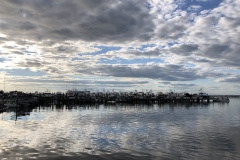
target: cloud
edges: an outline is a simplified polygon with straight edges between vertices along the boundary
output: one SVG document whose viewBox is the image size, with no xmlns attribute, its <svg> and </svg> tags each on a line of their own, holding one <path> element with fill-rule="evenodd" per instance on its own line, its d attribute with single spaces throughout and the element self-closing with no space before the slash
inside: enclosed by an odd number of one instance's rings
<svg viewBox="0 0 240 160">
<path fill-rule="evenodd" d="M 202 7 L 199 5 L 193 5 L 189 6 L 187 10 L 192 11 L 196 11 L 201 9 Z"/>
<path fill-rule="evenodd" d="M 31 90 L 32 91 L 38 90 L 39 92 L 44 91 L 49 88 L 51 92 L 62 91 L 62 90 L 71 89 L 75 88 L 76 89 L 82 90 L 87 88 L 87 89 L 92 91 L 108 89 L 125 90 L 125 89 L 143 87 L 147 85 L 149 85 L 149 81 L 139 80 L 135 81 L 137 80 L 132 81 L 131 79 L 118 78 L 118 80 L 115 80 L 111 78 L 107 78 L 110 80 L 97 80 L 94 78 L 83 78 L 82 80 L 76 79 L 71 79 L 70 77 L 66 76 L 60 76 L 56 75 L 46 76 L 46 74 L 45 73 L 43 77 L 40 72 L 34 72 L 23 70 L 17 70 L 13 72 L 12 72 L 10 77 L 14 76 L 14 80 L 13 78 L 8 78 L 8 87 L 13 85 L 15 89 L 19 90 L 23 90 L 23 87 L 27 85 L 32 87 L 24 87 Z M 25 76 L 23 76 L 19 75 L 23 72 L 24 72 Z"/>
<path fill-rule="evenodd" d="M 200 75 L 198 75 L 194 69 L 186 69 L 179 65 L 168 65 L 164 66 L 150 65 L 136 65 L 132 66 L 122 65 L 103 65 L 101 66 L 96 66 L 91 68 L 87 66 L 87 70 L 83 69 L 79 69 L 78 72 L 81 73 L 87 73 L 96 75 L 100 75 L 118 77 L 142 78 L 159 79 L 167 81 L 188 81 L 195 80 L 199 78 L 204 78 Z"/>
<path fill-rule="evenodd" d="M 204 2 L 211 1 L 213 0 L 195 0 L 198 2 Z"/>
<path fill-rule="evenodd" d="M 175 83 L 177 84 L 172 84 L 172 86 L 183 88 L 186 88 L 198 86 L 195 84 L 187 84 L 179 83 Z"/>
<path fill-rule="evenodd" d="M 158 48 L 153 47 L 146 50 L 132 49 L 128 49 L 124 48 L 118 51 L 112 51 L 105 53 L 107 54 L 100 55 L 101 58 L 107 58 L 112 59 L 118 57 L 118 58 L 122 58 L 127 60 L 139 58 L 159 58 L 160 55 L 164 54 L 164 50 L 161 50 Z"/>
<path fill-rule="evenodd" d="M 197 44 L 184 44 L 180 45 L 174 46 L 169 50 L 178 55 L 188 56 L 193 54 L 193 52 L 197 51 L 199 47 Z"/>
<path fill-rule="evenodd" d="M 181 20 L 177 21 L 176 23 L 176 21 L 172 20 L 174 21 L 166 22 L 162 25 L 159 26 L 156 32 L 157 32 L 156 35 L 157 35 L 159 39 L 169 40 L 173 40 L 178 39 L 184 36 L 184 31 L 188 28 L 184 25 L 184 21 L 181 25 L 181 23 L 177 23 L 180 21 L 183 21 Z"/>
<path fill-rule="evenodd" d="M 225 82 L 238 83 L 240 82 L 240 75 L 236 75 L 238 76 L 227 77 L 229 78 L 223 78 L 218 81 L 222 82 Z"/>
<path fill-rule="evenodd" d="M 206 56 L 216 58 L 222 57 L 222 53 L 223 54 L 227 53 L 225 52 L 229 50 L 229 46 L 225 44 L 213 44 L 211 45 L 207 47 L 206 47 L 205 51 L 202 52 L 204 52 Z"/>
<path fill-rule="evenodd" d="M 159 87 L 166 87 L 174 89 L 174 93 L 177 88 L 179 93 L 180 92 L 182 91 L 180 90 L 185 90 L 186 92 L 186 89 L 191 90 L 196 88 L 197 87 L 199 86 L 193 83 L 184 83 L 170 82 L 163 82 L 165 81 L 158 83 L 160 84 Z"/>
<path fill-rule="evenodd" d="M 149 82 L 147 81 L 137 81 L 133 82 L 129 81 L 118 81 L 108 80 L 104 81 L 92 80 L 69 80 L 65 79 L 59 80 L 50 79 L 39 79 L 35 78 L 29 79 L 29 76 L 28 79 L 20 78 L 19 77 L 18 82 L 23 82 L 40 83 L 52 83 L 63 84 L 61 83 L 70 84 L 84 84 L 84 85 L 88 84 L 94 85 L 92 84 L 99 85 L 110 85 L 108 84 L 115 85 L 131 85 L 142 84 L 146 84 Z M 12 81 L 11 79 L 10 81 Z"/>
<path fill-rule="evenodd" d="M 79 0 L 62 0 L 57 2 L 44 0 L 37 1 L 23 0 L 21 2 L 17 1 L 9 1 L 3 2 L 2 7 L 3 11 L 0 18 L 4 19 L 4 24 L 1 25 L 1 29 L 8 35 L 14 36 L 24 31 L 23 37 L 27 39 L 37 39 L 42 40 L 47 39 L 51 39 L 55 41 L 76 40 L 108 42 L 113 42 L 111 41 L 119 42 L 136 40 L 139 41 L 149 41 L 153 34 L 154 25 L 152 21 L 152 18 L 144 4 L 134 0 L 121 1 L 113 0 L 105 0 L 99 1 L 93 0 L 89 1 L 85 0 L 77 1 Z M 9 11 L 14 10 L 15 15 Z"/>
<path fill-rule="evenodd" d="M 196 56 L 194 57 L 187 57 L 187 59 L 186 60 L 190 62 L 192 62 L 192 64 L 198 64 L 199 65 L 204 64 L 205 66 L 208 65 L 214 66 L 214 64 L 217 64 L 215 63 L 217 62 L 212 59 L 206 58 Z"/>
</svg>

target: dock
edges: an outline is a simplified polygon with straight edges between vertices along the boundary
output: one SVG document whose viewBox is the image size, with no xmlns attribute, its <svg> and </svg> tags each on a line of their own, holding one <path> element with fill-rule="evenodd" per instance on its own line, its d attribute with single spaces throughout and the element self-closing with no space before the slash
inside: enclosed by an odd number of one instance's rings
<svg viewBox="0 0 240 160">
<path fill-rule="evenodd" d="M 73 102 L 77 104 L 92 103 L 174 103 L 189 102 L 189 103 L 211 102 L 213 101 L 213 97 L 209 97 L 211 96 L 207 97 L 198 97 L 194 98 L 184 97 L 169 97 L 171 98 L 165 97 L 123 97 L 119 98 L 107 97 L 98 97 L 94 98 L 90 97 L 76 97 L 69 99 L 68 97 L 54 98 L 56 97 L 47 98 L 43 97 L 39 97 L 39 101 L 41 102 L 45 102 L 60 103 L 66 104 L 70 102 Z"/>
<path fill-rule="evenodd" d="M 157 93 L 147 92 L 107 92 L 105 93 L 101 92 L 79 91 L 69 91 L 65 93 L 58 92 L 56 93 L 45 92 L 41 93 L 31 93 L 15 92 L 17 93 L 12 92 L 6 93 L 0 97 L 1 101 L 0 102 L 0 106 L 1 104 L 0 110 L 3 110 L 7 108 L 23 108 L 35 106 L 43 104 L 102 104 L 111 104 L 132 103 L 139 104 L 143 103 L 148 104 L 152 104 L 175 103 L 199 103 L 222 102 L 229 102 L 228 97 L 224 96 L 209 95 L 205 93 L 194 94 L 184 93 L 170 93 L 164 94 L 161 92 Z"/>
<path fill-rule="evenodd" d="M 78 104 L 98 103 L 103 104 L 127 103 L 180 103 L 184 102 L 195 103 L 208 102 L 206 103 L 213 102 L 216 98 L 216 96 L 210 95 L 204 93 L 196 94 L 188 94 L 190 93 L 182 94 L 168 94 L 156 93 L 158 94 L 147 92 L 111 92 L 107 93 L 99 92 L 94 93 L 96 92 L 90 93 L 92 92 L 80 91 L 82 92 L 77 92 L 74 94 L 62 93 L 64 94 L 48 94 L 47 96 L 44 94 L 40 94 L 38 98 L 40 102 L 46 103 L 65 104 L 71 103 Z"/>
</svg>

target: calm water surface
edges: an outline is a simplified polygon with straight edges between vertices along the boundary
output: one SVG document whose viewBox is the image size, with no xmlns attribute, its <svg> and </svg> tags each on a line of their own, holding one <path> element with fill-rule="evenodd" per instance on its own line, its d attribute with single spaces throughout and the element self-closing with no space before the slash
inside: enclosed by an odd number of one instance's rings
<svg viewBox="0 0 240 160">
<path fill-rule="evenodd" d="M 73 105 L 71 106 L 42 106 L 21 114 L 26 115 L 16 117 L 16 112 L 5 112 L 0 114 L 0 159 L 105 159 L 167 159 L 181 159 L 202 160 L 206 159 L 217 160 L 226 159 L 235 160 L 240 159 L 240 99 L 231 99 L 230 103 L 188 104 L 141 105 L 126 105 L 106 106 L 102 105 L 88 106 Z"/>
</svg>

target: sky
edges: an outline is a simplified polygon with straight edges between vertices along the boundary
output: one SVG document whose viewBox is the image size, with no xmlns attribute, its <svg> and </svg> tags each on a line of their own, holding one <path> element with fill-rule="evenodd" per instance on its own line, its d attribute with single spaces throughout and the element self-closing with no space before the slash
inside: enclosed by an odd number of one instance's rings
<svg viewBox="0 0 240 160">
<path fill-rule="evenodd" d="M 0 75 L 1 89 L 5 91 L 17 90 L 27 92 L 51 90 L 51 92 L 64 91 L 71 89 L 97 91 L 138 91 L 167 92 L 171 91 L 197 93 L 201 90 L 210 94 L 240 94 L 240 41 L 240 0 L 116 0 L 2 0 L 0 7 Z"/>
</svg>

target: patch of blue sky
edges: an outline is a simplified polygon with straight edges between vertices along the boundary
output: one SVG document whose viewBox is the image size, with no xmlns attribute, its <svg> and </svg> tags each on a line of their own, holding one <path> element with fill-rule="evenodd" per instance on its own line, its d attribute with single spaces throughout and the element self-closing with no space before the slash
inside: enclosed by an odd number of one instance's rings
<svg viewBox="0 0 240 160">
<path fill-rule="evenodd" d="M 123 47 L 111 46 L 95 46 L 92 48 L 100 49 L 98 51 L 94 52 L 89 52 L 85 54 L 86 56 L 86 54 L 89 55 L 95 55 L 104 54 L 110 51 L 118 51 Z"/>
<path fill-rule="evenodd" d="M 137 59 L 129 60 L 125 60 L 122 62 L 128 64 L 139 63 L 145 64 L 148 63 L 164 63 L 166 62 L 162 59 L 158 58 L 141 58 L 143 59 Z"/>
<path fill-rule="evenodd" d="M 146 2 L 144 3 L 146 8 L 150 10 L 152 8 L 153 8 L 151 4 L 148 2 Z"/>
<path fill-rule="evenodd" d="M 131 59 L 131 60 L 119 58 L 111 59 L 101 58 L 103 59 L 100 59 L 99 63 L 102 64 L 121 64 L 125 65 L 125 64 L 129 65 L 130 64 L 139 64 L 154 63 L 164 63 L 166 62 L 162 59 L 158 58 L 143 58 Z"/>
<path fill-rule="evenodd" d="M 90 60 L 87 58 L 82 58 L 74 57 L 70 60 L 75 61 L 81 61 Z"/>
<path fill-rule="evenodd" d="M 192 63 L 187 63 L 183 65 L 187 68 L 194 68 L 196 65 Z"/>
<path fill-rule="evenodd" d="M 221 2 L 222 4 L 223 0 L 189 0 L 191 1 L 187 1 L 183 4 L 185 5 L 181 5 L 180 4 L 179 9 L 184 10 L 188 12 L 196 12 L 198 13 L 204 10 L 210 10 L 215 8 L 219 6 Z M 200 6 L 200 8 L 196 10 L 192 9 L 194 10 L 189 9 L 191 10 L 188 9 L 192 7 L 191 6 Z"/>
<path fill-rule="evenodd" d="M 173 42 L 169 42 L 168 41 L 167 46 L 162 46 L 163 49 L 167 47 L 171 47 L 176 44 L 179 44 L 179 42 L 175 41 L 171 41 Z"/>
<path fill-rule="evenodd" d="M 32 55 L 38 53 L 34 51 L 24 51 L 23 53 L 27 54 L 28 55 Z"/>
<path fill-rule="evenodd" d="M 148 48 L 152 48 L 156 46 L 156 44 L 147 44 L 145 45 L 140 45 L 142 46 L 136 49 L 138 49 L 142 51 L 144 51 Z"/>
<path fill-rule="evenodd" d="M 190 82 L 197 85 L 201 87 L 202 88 L 203 88 L 205 87 L 201 85 L 209 85 L 213 84 L 214 81 L 215 83 L 215 79 L 211 78 L 202 78 L 200 79 L 201 78 L 198 79 Z"/>
<path fill-rule="evenodd" d="M 6 60 L 4 58 L 0 58 L 0 62 L 4 62 Z"/>
<path fill-rule="evenodd" d="M 14 69 L 8 70 L 5 69 L 1 71 L 7 71 L 8 73 L 8 75 L 13 76 L 42 76 L 46 75 L 46 73 L 41 71 L 32 71 L 28 69 Z"/>
<path fill-rule="evenodd" d="M 120 63 L 121 64 L 124 59 L 120 58 L 110 59 L 105 58 L 101 58 L 98 63 L 99 64 L 119 64 Z"/>
</svg>

